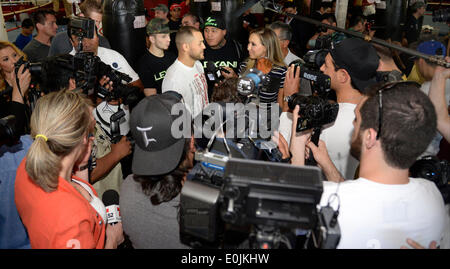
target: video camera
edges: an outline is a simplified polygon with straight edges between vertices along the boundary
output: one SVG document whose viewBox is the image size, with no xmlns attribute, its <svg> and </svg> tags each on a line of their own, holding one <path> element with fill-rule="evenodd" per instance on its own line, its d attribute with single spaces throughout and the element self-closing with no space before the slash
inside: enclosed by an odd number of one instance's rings
<svg viewBox="0 0 450 269">
<path fill-rule="evenodd" d="M 0 145 L 6 144 L 6 145 L 10 146 L 14 144 L 19 140 L 19 136 L 16 131 L 15 125 L 16 121 L 16 119 L 14 115 L 9 115 L 0 119 Z"/>
<path fill-rule="evenodd" d="M 304 61 L 298 60 L 293 62 L 292 64 L 300 68 L 300 77 L 311 82 L 312 95 L 308 96 L 303 96 L 298 93 L 285 97 L 288 103 L 289 108 L 293 110 L 297 104 L 300 106 L 299 115 L 296 130 L 298 132 L 304 131 L 309 129 L 313 129 L 313 134 L 310 140 L 318 146 L 318 143 L 321 131 L 324 125 L 334 122 L 337 116 L 340 105 L 330 100 L 329 94 L 331 93 L 331 78 L 327 75 L 319 71 L 320 67 L 324 64 L 326 55 L 328 54 L 328 50 L 313 50 L 307 52 L 304 57 Z M 309 165 L 315 165 L 316 163 L 311 153 L 310 156 L 306 163 Z M 296 73 L 298 68 L 296 68 Z"/>
<path fill-rule="evenodd" d="M 309 129 L 313 129 L 320 128 L 325 125 L 331 123 L 335 121 L 338 113 L 339 108 L 339 104 L 335 103 L 331 103 L 327 100 L 322 99 L 318 96 L 303 96 L 297 93 L 287 97 L 288 101 L 288 105 L 290 109 L 294 110 L 296 105 L 300 105 L 299 118 L 297 124 L 296 131 L 299 132 L 304 131 Z"/>
<path fill-rule="evenodd" d="M 337 214 L 330 208 L 324 207 L 318 211 L 317 205 L 320 201 L 323 190 L 322 182 L 324 177 L 318 167 L 298 167 L 282 164 L 232 158 L 226 161 L 224 172 L 223 181 L 220 185 L 206 184 L 202 181 L 195 178 L 186 181 L 181 194 L 180 202 L 180 237 L 182 243 L 195 248 L 258 248 L 303 247 L 294 245 L 291 239 L 295 229 L 309 230 L 320 242 L 317 247 L 336 248 L 340 238 L 340 229 L 336 220 Z"/>
<path fill-rule="evenodd" d="M 69 25 L 69 29 L 68 33 L 71 37 L 71 35 L 76 35 L 79 39 L 86 38 L 92 39 L 94 37 L 95 25 L 95 21 L 91 19 L 83 17 L 72 17 L 70 20 Z M 79 50 L 80 51 L 83 49 Z"/>
<path fill-rule="evenodd" d="M 423 178 L 431 181 L 435 183 L 437 187 L 440 191 L 446 204 L 450 202 L 450 188 L 449 184 L 450 180 L 450 165 L 448 161 L 444 160 L 440 160 L 435 156 L 425 156 L 415 162 L 409 169 L 411 177 L 418 178 Z"/>
</svg>

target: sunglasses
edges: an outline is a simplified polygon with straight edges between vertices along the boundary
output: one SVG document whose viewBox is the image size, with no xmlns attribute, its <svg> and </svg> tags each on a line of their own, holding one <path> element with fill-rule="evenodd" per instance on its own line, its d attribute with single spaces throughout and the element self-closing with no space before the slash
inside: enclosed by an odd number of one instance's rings
<svg viewBox="0 0 450 269">
<path fill-rule="evenodd" d="M 388 83 L 384 85 L 377 91 L 378 97 L 379 109 L 378 126 L 378 130 L 376 138 L 378 140 L 380 136 L 382 128 L 383 114 L 383 110 L 382 93 L 395 87 L 398 85 L 413 86 L 419 88 L 420 88 L 420 84 L 416 82 L 412 81 L 398 81 L 394 82 Z"/>
</svg>

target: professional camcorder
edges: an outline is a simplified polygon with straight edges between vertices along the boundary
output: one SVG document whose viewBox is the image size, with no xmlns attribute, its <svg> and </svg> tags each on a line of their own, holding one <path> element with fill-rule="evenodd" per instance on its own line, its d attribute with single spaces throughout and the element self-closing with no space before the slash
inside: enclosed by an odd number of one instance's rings
<svg viewBox="0 0 450 269">
<path fill-rule="evenodd" d="M 337 220 L 337 213 L 330 207 L 316 208 L 320 201 L 323 190 L 322 184 L 323 176 L 319 168 L 315 167 L 298 167 L 282 164 L 232 158 L 228 160 L 222 159 L 221 166 L 225 164 L 223 180 L 220 185 L 208 184 L 194 178 L 186 181 L 181 194 L 180 217 L 180 237 L 182 243 L 195 248 L 299 248 L 310 247 L 314 244 L 295 245 L 295 231 L 299 229 L 309 232 L 307 242 L 314 240 L 316 248 L 336 248 L 340 238 L 340 230 Z"/>
<path fill-rule="evenodd" d="M 446 204 L 450 202 L 450 189 L 449 185 L 450 177 L 450 164 L 445 160 L 440 160 L 435 156 L 424 156 L 413 164 L 409 170 L 412 177 L 419 178 L 423 178 L 434 182 L 442 194 Z"/>
<path fill-rule="evenodd" d="M 95 21 L 91 19 L 83 17 L 72 17 L 69 23 L 69 29 L 68 34 L 71 35 L 75 35 L 79 38 L 87 38 L 91 39 L 94 37 L 95 25 Z"/>
<path fill-rule="evenodd" d="M 330 100 L 331 86 L 331 80 L 329 76 L 319 71 L 320 67 L 324 64 L 326 55 L 328 54 L 328 50 L 313 50 L 306 53 L 303 61 L 298 60 L 291 63 L 291 65 L 296 65 L 296 72 L 300 67 L 300 77 L 311 82 L 312 95 L 306 96 L 296 93 L 290 96 L 285 97 L 290 109 L 295 109 L 296 104 L 300 107 L 298 120 L 296 130 L 298 132 L 304 131 L 309 129 L 313 129 L 313 134 L 310 140 L 318 146 L 318 143 L 321 131 L 324 125 L 329 124 L 335 121 L 339 110 L 339 105 L 333 101 Z M 311 154 L 306 164 L 311 165 L 316 164 L 312 154 Z"/>
<path fill-rule="evenodd" d="M 78 88 L 82 89 L 85 94 L 92 94 L 95 90 L 98 96 L 106 100 L 121 99 L 124 104 L 135 104 L 139 99 L 139 89 L 135 87 L 131 87 L 127 85 L 131 80 L 129 76 L 114 69 L 110 66 L 102 62 L 99 57 L 90 52 L 82 52 L 82 38 L 93 38 L 95 29 L 95 22 L 91 19 L 79 17 L 75 17 L 70 20 L 68 31 L 70 35 L 76 35 L 79 40 L 77 53 L 73 56 L 68 54 L 55 56 L 47 58 L 43 62 L 32 63 L 25 61 L 23 57 L 18 60 L 15 64 L 16 74 L 22 64 L 29 70 L 32 76 L 32 80 L 27 98 L 32 112 L 37 99 L 44 93 L 60 90 L 56 85 L 56 81 L 63 80 L 67 83 L 70 78 L 74 78 Z M 104 76 L 108 77 L 112 83 L 112 90 L 106 89 L 98 85 L 98 81 Z"/>
<path fill-rule="evenodd" d="M 336 103 L 332 103 L 317 96 L 303 96 L 297 93 L 287 97 L 289 109 L 295 109 L 296 104 L 300 106 L 299 117 L 296 130 L 298 132 L 304 131 L 310 129 L 320 128 L 325 125 L 334 122 L 336 118 L 340 106 Z"/>
<path fill-rule="evenodd" d="M 0 145 L 6 144 L 7 145 L 12 145 L 17 141 L 19 140 L 19 136 L 16 131 L 15 126 L 16 119 L 14 115 L 10 115 L 0 119 Z"/>
</svg>

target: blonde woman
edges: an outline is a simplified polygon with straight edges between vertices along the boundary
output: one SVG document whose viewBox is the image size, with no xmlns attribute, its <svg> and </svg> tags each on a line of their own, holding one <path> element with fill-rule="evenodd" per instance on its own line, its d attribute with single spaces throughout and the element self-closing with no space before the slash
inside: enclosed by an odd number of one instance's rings
<svg viewBox="0 0 450 269">
<path fill-rule="evenodd" d="M 116 248 L 123 240 L 123 233 L 121 223 L 114 225 L 105 225 L 106 215 L 105 207 L 88 181 L 87 163 L 90 155 L 92 140 L 92 134 L 95 122 L 91 113 L 92 109 L 85 97 L 75 91 L 64 91 L 53 92 L 39 99 L 31 117 L 31 136 L 35 139 L 26 156 L 18 168 L 15 186 L 15 201 L 20 216 L 28 232 L 31 248 Z"/>
<path fill-rule="evenodd" d="M 24 56 L 24 53 L 17 48 L 14 44 L 4 41 L 0 41 L 0 118 L 11 114 L 16 116 L 16 129 L 20 134 L 24 134 L 24 128 L 27 124 L 26 115 L 26 107 L 24 104 L 24 97 L 27 93 L 31 79 L 30 71 L 24 69 L 23 65 L 20 67 L 18 77 L 19 84 L 17 84 L 14 64 L 18 61 L 20 57 Z"/>
<path fill-rule="evenodd" d="M 278 39 L 275 33 L 270 28 L 258 28 L 250 32 L 249 43 L 247 47 L 249 54 L 249 58 L 241 64 L 239 71 L 239 75 L 245 75 L 251 68 L 255 68 L 270 76 L 273 81 L 279 81 L 279 86 L 275 82 L 276 89 L 270 89 L 270 91 L 260 92 L 260 100 L 264 103 L 270 103 L 277 102 L 278 91 L 284 87 L 284 81 L 287 70 L 286 66 L 283 61 L 283 57 Z M 230 71 L 230 75 L 222 71 L 222 75 L 227 78 L 234 77 L 238 77 L 231 68 L 223 67 Z"/>
<path fill-rule="evenodd" d="M 13 44 L 9 42 L 4 41 L 0 41 L 0 92 L 4 92 L 9 87 L 14 89 L 10 95 L 11 99 L 16 102 L 23 103 L 23 99 L 21 97 L 17 87 L 15 76 L 14 64 L 18 61 L 20 57 L 24 56 L 26 57 L 24 53 Z M 31 76 L 28 70 L 23 71 L 23 65 L 19 70 L 18 74 L 20 90 L 24 96 L 30 84 Z"/>
</svg>

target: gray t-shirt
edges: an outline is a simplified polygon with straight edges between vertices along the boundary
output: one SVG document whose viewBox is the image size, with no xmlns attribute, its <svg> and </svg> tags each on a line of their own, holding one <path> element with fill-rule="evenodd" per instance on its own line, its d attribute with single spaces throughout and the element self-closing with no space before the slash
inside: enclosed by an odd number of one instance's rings
<svg viewBox="0 0 450 269">
<path fill-rule="evenodd" d="M 43 60 L 47 57 L 50 47 L 40 42 L 33 38 L 24 48 L 23 51 L 27 56 L 27 57 L 30 62 L 39 62 Z"/>
<path fill-rule="evenodd" d="M 63 54 L 67 54 L 71 52 L 73 48 L 66 31 L 62 32 L 60 32 L 56 34 L 56 35 L 52 40 L 49 52 L 48 51 L 48 56 L 51 56 Z M 99 46 L 107 48 L 111 48 L 109 43 L 107 39 L 103 36 L 99 36 Z"/>
<path fill-rule="evenodd" d="M 166 202 L 156 206 L 152 205 L 149 197 L 143 193 L 140 183 L 135 181 L 132 174 L 125 179 L 121 186 L 120 193 L 120 210 L 122 219 L 123 229 L 136 249 L 186 249 L 190 247 L 182 244 L 179 237 L 179 224 L 177 219 L 180 196 L 175 197 L 172 201 Z"/>
</svg>

